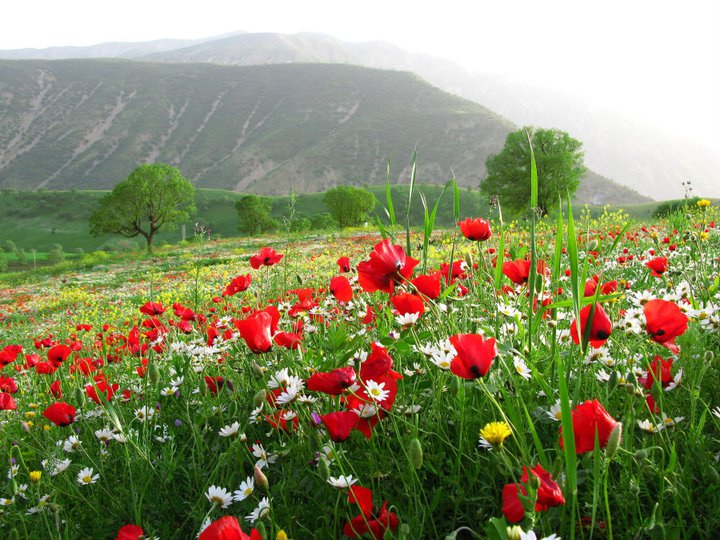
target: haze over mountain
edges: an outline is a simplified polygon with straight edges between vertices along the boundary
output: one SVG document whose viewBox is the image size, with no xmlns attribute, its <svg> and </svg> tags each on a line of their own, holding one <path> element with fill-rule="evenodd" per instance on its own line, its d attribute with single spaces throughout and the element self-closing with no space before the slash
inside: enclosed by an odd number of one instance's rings
<svg viewBox="0 0 720 540">
<path fill-rule="evenodd" d="M 392 160 L 392 181 L 408 179 L 412 149 L 418 148 L 418 182 L 443 183 L 455 173 L 461 185 L 476 188 L 485 173 L 484 164 L 487 156 L 500 150 L 513 125 L 478 104 L 445 93 L 412 74 L 345 65 L 295 64 L 255 66 L 232 66 L 81 59 L 58 61 L 0 61 L 0 187 L 23 189 L 108 188 L 123 180 L 138 163 L 161 161 L 178 166 L 196 185 L 271 194 L 318 191 L 340 184 L 384 184 L 386 160 Z M 579 195 L 582 202 L 641 202 L 644 198 L 591 173 Z"/>
<path fill-rule="evenodd" d="M 107 44 L 70 50 L 67 54 L 94 56 L 105 54 L 160 62 L 211 63 L 230 65 L 252 65 L 286 63 L 341 63 L 414 72 L 439 88 L 482 104 L 518 125 L 532 125 L 561 128 L 583 142 L 588 167 L 653 198 L 667 198 L 683 196 L 682 181 L 691 180 L 697 193 L 709 196 L 720 196 L 720 183 L 715 181 L 720 162 L 717 152 L 646 127 L 571 94 L 535 87 L 515 81 L 506 76 L 470 73 L 459 65 L 447 60 L 410 53 L 385 42 L 348 43 L 323 34 L 241 34 L 207 39 L 190 44 L 178 42 L 174 48 L 170 41 L 129 44 L 113 44 L 117 54 Z M 62 48 L 33 50 L 33 57 L 57 58 Z M 18 57 L 19 51 L 0 51 L 0 57 Z"/>
</svg>

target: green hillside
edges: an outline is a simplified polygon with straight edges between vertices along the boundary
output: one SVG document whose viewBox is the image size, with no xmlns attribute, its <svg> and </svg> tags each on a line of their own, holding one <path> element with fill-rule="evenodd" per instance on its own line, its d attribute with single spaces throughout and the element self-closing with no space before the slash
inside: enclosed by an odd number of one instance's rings
<svg viewBox="0 0 720 540">
<path fill-rule="evenodd" d="M 342 65 L 303 64 L 235 67 L 204 64 L 156 64 L 118 60 L 39 61 L 0 61 L 0 187 L 20 189 L 110 189 L 140 163 L 162 161 L 176 166 L 198 186 L 267 194 L 318 192 L 339 184 L 384 184 L 387 159 L 393 164 L 392 178 L 404 183 L 410 175 L 409 161 L 414 149 L 418 150 L 418 182 L 443 184 L 454 172 L 462 186 L 477 187 L 485 173 L 484 160 L 501 148 L 512 125 L 478 104 L 444 93 L 411 74 Z M 585 181 L 595 195 L 579 202 L 641 202 L 644 198 L 594 174 Z"/>
</svg>

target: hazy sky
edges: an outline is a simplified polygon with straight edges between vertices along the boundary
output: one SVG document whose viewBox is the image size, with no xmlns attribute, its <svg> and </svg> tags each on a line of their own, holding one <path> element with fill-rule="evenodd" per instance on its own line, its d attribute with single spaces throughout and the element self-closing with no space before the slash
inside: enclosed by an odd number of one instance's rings
<svg viewBox="0 0 720 540">
<path fill-rule="evenodd" d="M 109 41 L 140 41 L 164 38 L 199 38 L 237 31 L 294 33 L 306 31 L 321 32 L 350 41 L 385 40 L 411 51 L 451 58 L 473 71 L 511 74 L 542 86 L 562 88 L 590 98 L 600 107 L 610 107 L 642 119 L 663 119 L 662 129 L 676 131 L 688 137 L 702 136 L 717 149 L 720 143 L 720 0 L 509 0 L 361 1 L 325 0 L 262 1 L 228 0 L 124 0 L 112 3 L 99 0 L 4 0 L 0 25 L 0 49 L 94 44 Z"/>
</svg>

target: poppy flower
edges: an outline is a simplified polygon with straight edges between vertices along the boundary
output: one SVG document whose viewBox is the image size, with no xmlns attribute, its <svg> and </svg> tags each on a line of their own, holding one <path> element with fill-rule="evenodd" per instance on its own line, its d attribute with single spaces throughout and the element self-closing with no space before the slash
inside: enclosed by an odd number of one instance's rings
<svg viewBox="0 0 720 540">
<path fill-rule="evenodd" d="M 372 511 L 372 492 L 370 489 L 356 485 L 350 485 L 348 492 L 348 502 L 352 504 L 357 504 L 364 515 L 369 515 Z"/>
<path fill-rule="evenodd" d="M 457 260 L 451 266 L 447 263 L 442 263 L 440 266 L 440 274 L 445 281 L 449 283 L 454 283 L 456 279 L 462 280 L 467 278 L 466 269 L 467 265 L 464 260 Z"/>
<path fill-rule="evenodd" d="M 357 267 L 359 285 L 367 292 L 374 292 L 379 290 L 391 294 L 394 289 L 395 283 L 410 279 L 416 266 L 420 262 L 407 256 L 401 246 L 391 244 L 391 240 L 387 238 L 375 245 L 369 260 L 360 262 Z"/>
<path fill-rule="evenodd" d="M 0 377 L 0 392 L 6 392 L 12 394 L 16 393 L 18 391 L 18 387 L 16 381 L 11 377 Z"/>
<path fill-rule="evenodd" d="M 261 311 L 243 320 L 236 320 L 234 323 L 236 327 L 252 352 L 257 354 L 269 351 L 272 347 L 272 336 L 271 332 L 272 318 L 271 314 Z"/>
<path fill-rule="evenodd" d="M 351 432 L 358 425 L 359 415 L 355 410 L 348 411 L 339 411 L 319 416 L 326 428 L 331 439 L 336 442 L 343 442 L 349 437 Z"/>
<path fill-rule="evenodd" d="M 231 281 L 226 287 L 222 295 L 223 297 L 235 295 L 236 293 L 245 291 L 250 285 L 252 281 L 252 276 L 249 274 L 242 276 L 238 276 Z"/>
<path fill-rule="evenodd" d="M 49 349 L 47 353 L 47 359 L 51 362 L 58 366 L 64 362 L 72 352 L 71 348 L 65 345 L 56 345 Z"/>
<path fill-rule="evenodd" d="M 316 372 L 307 379 L 306 384 L 306 388 L 312 391 L 322 392 L 331 395 L 340 395 L 348 388 L 354 384 L 356 380 L 356 374 L 355 369 L 349 366 L 338 368 L 328 372 Z"/>
<path fill-rule="evenodd" d="M 42 415 L 59 427 L 71 425 L 75 420 L 75 415 L 76 413 L 74 407 L 64 402 L 56 402 L 46 408 Z"/>
<path fill-rule="evenodd" d="M 246 534 L 242 529 L 236 517 L 232 516 L 224 516 L 213 522 L 199 534 L 198 540 L 262 540 L 262 537 L 256 529 L 252 529 L 250 535 Z"/>
<path fill-rule="evenodd" d="M 649 268 L 653 277 L 661 277 L 667 270 L 668 266 L 668 262 L 667 258 L 663 257 L 657 257 L 645 263 L 645 266 Z"/>
<path fill-rule="evenodd" d="M 360 367 L 360 377 L 363 381 L 372 380 L 385 376 L 389 376 L 394 379 L 403 378 L 400 374 L 392 370 L 393 360 L 387 351 L 382 345 L 372 342 L 371 345 L 371 351 L 365 361 L 363 361 Z"/>
<path fill-rule="evenodd" d="M 352 300 L 353 294 L 352 288 L 348 279 L 344 275 L 331 278 L 330 283 L 330 293 L 340 302 L 348 302 Z"/>
<path fill-rule="evenodd" d="M 0 410 L 16 410 L 17 408 L 16 402 L 11 394 L 4 392 L 0 392 Z"/>
<path fill-rule="evenodd" d="M 168 309 L 159 303 L 153 302 L 147 302 L 140 308 L 140 312 L 149 316 L 156 316 L 162 314 Z"/>
<path fill-rule="evenodd" d="M 524 486 L 518 483 L 513 483 L 504 485 L 502 492 L 502 511 L 506 519 L 511 523 L 518 523 L 525 517 L 525 509 L 519 497 L 519 491 L 524 495 L 527 495 L 527 491 Z"/>
<path fill-rule="evenodd" d="M 274 343 L 281 347 L 294 350 L 298 348 L 302 342 L 303 339 L 301 334 L 297 333 L 285 332 L 279 332 L 273 336 Z"/>
<path fill-rule="evenodd" d="M 0 369 L 9 364 L 15 361 L 17 357 L 22 350 L 22 346 L 18 345 L 6 345 L 0 352 Z"/>
<path fill-rule="evenodd" d="M 104 402 L 108 401 L 112 398 L 120 386 L 117 384 L 108 384 L 104 377 L 105 376 L 96 376 L 94 384 L 85 385 L 85 391 L 89 398 L 93 400 L 96 404 L 100 405 Z M 102 398 L 98 395 L 101 394 Z"/>
<path fill-rule="evenodd" d="M 223 377 L 219 376 L 205 376 L 204 380 L 208 389 L 212 394 L 216 395 L 223 387 L 227 385 L 230 390 L 234 390 L 233 384 L 229 381 L 226 381 Z"/>
<path fill-rule="evenodd" d="M 595 433 L 597 432 L 600 447 L 603 448 L 607 445 L 611 432 L 620 424 L 615 420 L 609 414 L 595 398 L 594 400 L 585 402 L 576 406 L 571 412 L 575 444 L 575 448 L 577 454 L 593 451 L 595 446 Z M 560 446 L 564 449 L 564 444 L 561 427 L 560 432 Z"/>
<path fill-rule="evenodd" d="M 488 240 L 492 235 L 492 234 L 489 222 L 482 218 L 466 218 L 465 220 L 457 223 L 463 235 L 470 240 L 479 242 Z"/>
<path fill-rule="evenodd" d="M 262 266 L 271 266 L 279 262 L 285 255 L 277 254 L 273 248 L 267 247 L 263 247 L 258 254 L 253 255 L 250 259 L 250 264 L 253 269 L 258 269 Z"/>
<path fill-rule="evenodd" d="M 387 512 L 388 501 L 384 501 L 381 508 L 374 512 L 362 513 L 348 521 L 345 525 L 343 531 L 344 535 L 351 538 L 356 538 L 366 533 L 370 533 L 372 538 L 378 540 L 384 538 L 386 530 L 394 531 L 399 524 L 399 520 L 394 512 Z"/>
<path fill-rule="evenodd" d="M 50 386 L 49 392 L 57 399 L 59 399 L 62 397 L 63 393 L 61 386 L 61 381 L 59 380 L 55 380 Z"/>
<path fill-rule="evenodd" d="M 680 351 L 679 347 L 674 343 L 675 338 L 681 335 L 687 330 L 688 322 L 688 318 L 674 302 L 658 299 L 648 301 L 644 304 L 643 309 L 646 319 L 646 330 L 650 335 L 652 340 L 666 347 L 676 354 Z"/>
<path fill-rule="evenodd" d="M 493 359 L 497 354 L 496 342 L 495 338 L 484 339 L 482 335 L 478 334 L 457 334 L 449 338 L 458 355 L 451 362 L 450 368 L 453 373 L 463 378 L 470 379 L 474 379 L 486 375 L 489 370 Z"/>
<path fill-rule="evenodd" d="M 341 273 L 345 273 L 350 272 L 351 267 L 350 265 L 350 261 L 348 257 L 341 257 L 337 260 L 337 264 Z"/>
<path fill-rule="evenodd" d="M 119 529 L 117 534 L 115 540 L 140 540 L 144 535 L 142 528 L 133 524 L 125 525 Z"/>
<path fill-rule="evenodd" d="M 529 260 L 521 260 L 519 259 L 514 261 L 510 261 L 503 263 L 503 274 L 509 278 L 514 283 L 518 284 L 518 285 L 526 283 L 529 277 L 531 261 Z"/>
<path fill-rule="evenodd" d="M 611 334 L 612 330 L 612 324 L 607 314 L 600 304 L 596 304 L 591 325 L 589 336 L 589 343 L 594 348 L 599 348 L 605 343 Z M 579 344 L 581 339 L 585 334 L 592 305 L 588 305 L 580 310 L 580 334 L 578 333 L 577 324 L 577 319 L 574 319 L 570 328 L 572 340 L 575 344 Z"/>
<path fill-rule="evenodd" d="M 423 274 L 411 280 L 412 285 L 414 286 L 419 294 L 433 300 L 436 299 L 440 296 L 441 288 L 441 274 L 439 271 L 431 274 Z"/>
<path fill-rule="evenodd" d="M 671 371 L 673 363 L 673 359 L 671 358 L 666 360 L 656 355 L 650 364 L 645 376 L 639 378 L 638 381 L 644 388 L 650 390 L 655 382 L 659 382 L 663 388 L 667 387 L 674 379 Z"/>
<path fill-rule="evenodd" d="M 529 470 L 540 482 L 537 492 L 536 510 L 544 510 L 549 507 L 553 507 L 565 504 L 564 496 L 560 487 L 552 478 L 552 475 L 547 471 L 538 463 L 535 467 Z M 521 478 L 521 482 L 527 484 L 529 477 L 528 469 L 523 466 L 523 474 Z"/>
<path fill-rule="evenodd" d="M 414 313 L 421 315 L 425 312 L 425 308 L 424 303 L 420 297 L 416 295 L 408 293 L 403 293 L 395 296 L 390 299 L 398 314 L 403 315 Z"/>
</svg>

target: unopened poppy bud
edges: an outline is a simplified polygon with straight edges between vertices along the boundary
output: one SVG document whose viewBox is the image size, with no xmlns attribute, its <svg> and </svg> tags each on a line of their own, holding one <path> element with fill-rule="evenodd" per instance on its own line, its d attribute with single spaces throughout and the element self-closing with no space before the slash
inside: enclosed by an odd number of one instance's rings
<svg viewBox="0 0 720 540">
<path fill-rule="evenodd" d="M 263 369 L 255 362 L 253 362 L 252 365 L 253 373 L 259 378 L 263 377 L 264 373 Z"/>
<path fill-rule="evenodd" d="M 461 381 L 460 383 L 460 378 L 456 376 L 451 379 L 450 384 L 448 389 L 451 396 L 455 397 L 458 393 L 460 387 Z"/>
<path fill-rule="evenodd" d="M 612 393 L 616 388 L 618 384 L 618 376 L 617 371 L 612 371 L 608 380 L 608 393 Z"/>
<path fill-rule="evenodd" d="M 254 470 L 253 477 L 254 475 L 255 484 L 266 493 L 269 491 L 269 483 L 267 478 L 259 467 L 255 464 Z"/>
<path fill-rule="evenodd" d="M 259 407 L 265 402 L 266 398 L 266 391 L 261 389 L 254 395 L 253 402 L 255 408 Z"/>
<path fill-rule="evenodd" d="M 10 492 L 13 497 L 17 494 L 17 484 L 14 477 L 11 478 L 10 487 Z"/>
<path fill-rule="evenodd" d="M 408 455 L 410 463 L 412 464 L 414 468 L 419 469 L 423 466 L 423 452 L 422 447 L 419 440 L 415 436 L 410 442 L 408 449 Z"/>
<path fill-rule="evenodd" d="M 608 459 L 612 459 L 617 452 L 621 444 L 622 438 L 622 423 L 618 423 L 613 429 L 610 434 L 608 440 L 606 448 L 606 455 Z"/>
<path fill-rule="evenodd" d="M 410 526 L 406 523 L 402 523 L 398 529 L 398 538 L 402 540 L 404 540 L 410 538 Z"/>
<path fill-rule="evenodd" d="M 18 530 L 16 528 L 12 528 L 14 529 L 11 529 L 8 536 L 8 540 L 19 540 L 20 538 Z"/>
<path fill-rule="evenodd" d="M 650 538 L 653 540 L 665 540 L 666 536 L 664 525 L 662 523 L 656 522 L 650 530 Z"/>
<path fill-rule="evenodd" d="M 598 246 L 598 242 L 597 239 L 594 239 L 587 243 L 586 249 L 589 251 L 594 251 L 596 250 Z"/>
<path fill-rule="evenodd" d="M 82 387 L 76 389 L 75 394 L 75 401 L 80 405 L 84 404 L 85 400 L 85 392 Z"/>
<path fill-rule="evenodd" d="M 626 381 L 627 381 L 628 385 L 637 386 L 637 378 L 634 372 L 632 372 L 632 371 L 628 373 Z"/>
<path fill-rule="evenodd" d="M 303 280 L 301 276 L 298 274 L 296 274 L 296 278 L 297 282 L 301 285 L 303 284 Z"/>
<path fill-rule="evenodd" d="M 634 459 L 638 462 L 642 461 L 648 457 L 648 453 L 645 449 L 641 449 L 637 451 L 636 451 L 634 455 Z"/>
<path fill-rule="evenodd" d="M 149 366 L 149 377 L 152 384 L 157 385 L 160 379 L 160 371 L 158 366 L 156 362 L 152 362 Z"/>
<path fill-rule="evenodd" d="M 710 363 L 714 360 L 714 352 L 710 350 L 709 350 L 704 353 L 704 357 L 703 357 L 705 362 Z"/>
<path fill-rule="evenodd" d="M 531 474 L 528 480 L 528 484 L 536 493 L 538 489 L 539 489 L 541 485 L 541 481 L 540 478 L 535 474 Z"/>
<path fill-rule="evenodd" d="M 472 255 L 468 252 L 465 257 L 465 261 L 468 266 L 468 268 L 472 269 L 474 267 L 473 264 L 473 260 Z"/>
<path fill-rule="evenodd" d="M 21 427 L 23 430 L 24 431 L 28 433 L 30 432 L 30 424 L 27 423 L 29 422 L 24 421 L 22 422 L 21 423 Z"/>
<path fill-rule="evenodd" d="M 262 521 L 258 521 L 255 523 L 255 527 L 257 531 L 260 535 L 263 540 L 267 539 L 267 532 L 264 524 Z M 264 512 L 266 513 L 261 513 L 260 518 L 261 519 L 262 519 L 268 515 L 269 515 L 269 512 Z"/>
<path fill-rule="evenodd" d="M 330 475 L 329 464 L 327 460 L 321 457 L 318 463 L 318 472 L 321 478 L 326 481 Z"/>
</svg>

